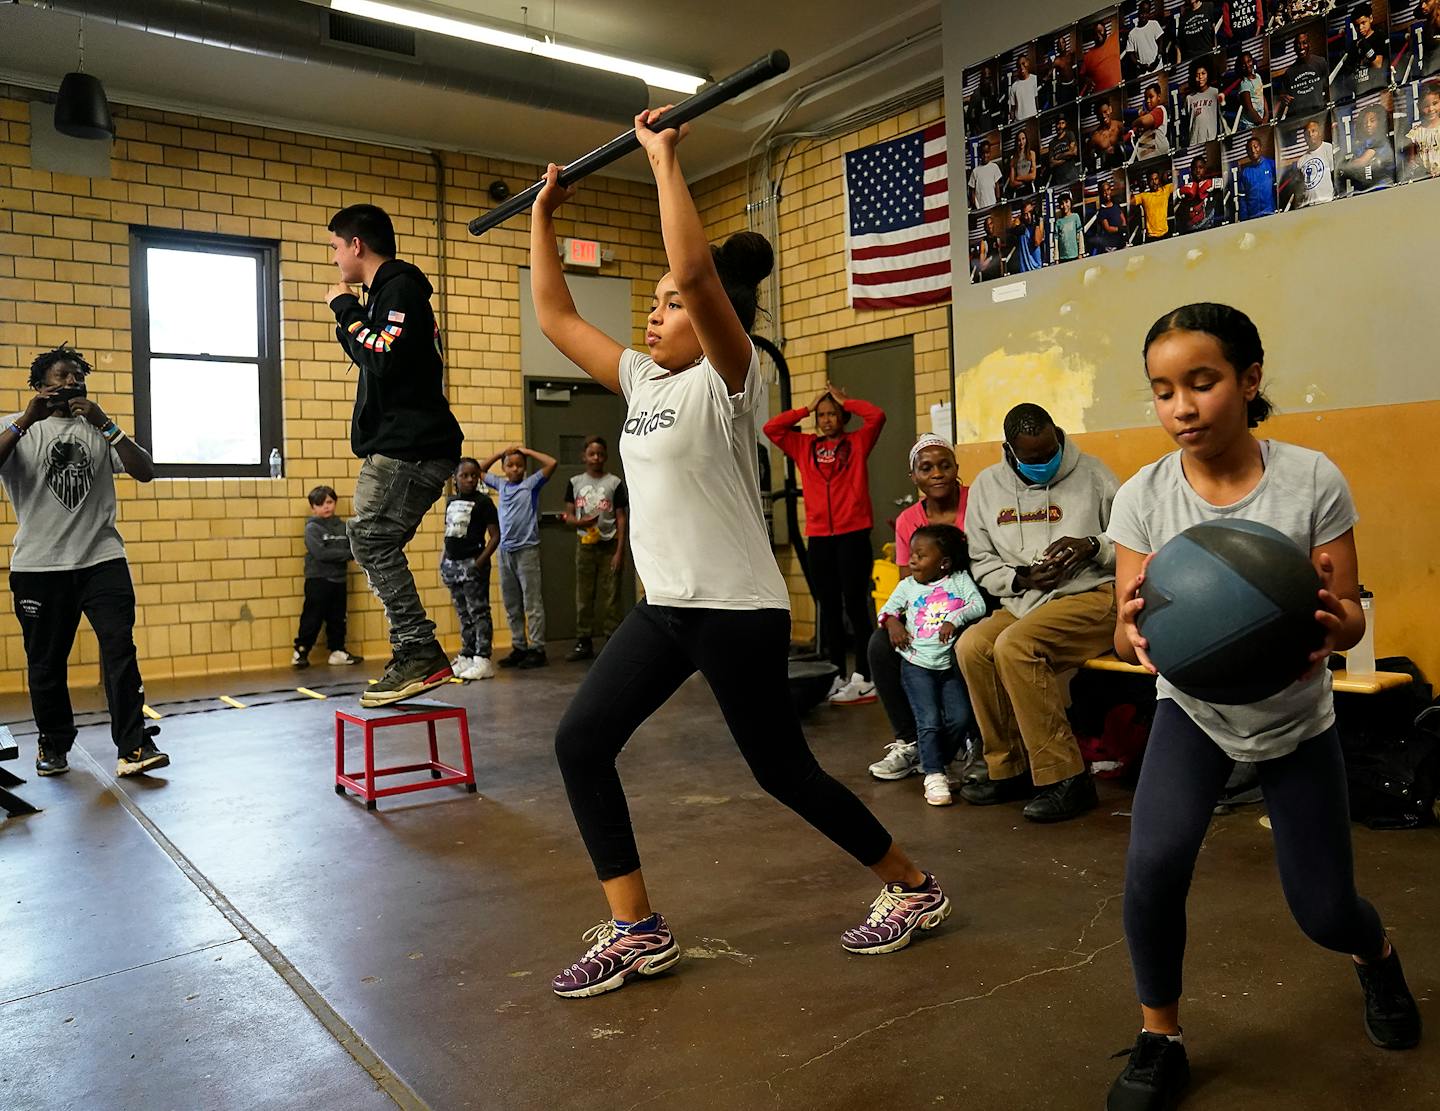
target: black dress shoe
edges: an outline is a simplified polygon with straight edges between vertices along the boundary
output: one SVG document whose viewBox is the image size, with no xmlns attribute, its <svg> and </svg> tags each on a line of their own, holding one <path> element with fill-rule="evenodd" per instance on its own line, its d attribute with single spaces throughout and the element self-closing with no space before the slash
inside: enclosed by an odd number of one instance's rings
<svg viewBox="0 0 1440 1111">
<path fill-rule="evenodd" d="M 1023 813 L 1024 817 L 1032 822 L 1049 823 L 1065 821 L 1098 806 L 1098 796 L 1088 770 L 1041 789 L 1025 807 Z"/>
<path fill-rule="evenodd" d="M 1030 797 L 1034 789 L 1027 773 L 1003 779 L 988 779 L 964 783 L 960 790 L 960 797 L 970 805 L 985 806 L 1019 801 Z"/>
</svg>

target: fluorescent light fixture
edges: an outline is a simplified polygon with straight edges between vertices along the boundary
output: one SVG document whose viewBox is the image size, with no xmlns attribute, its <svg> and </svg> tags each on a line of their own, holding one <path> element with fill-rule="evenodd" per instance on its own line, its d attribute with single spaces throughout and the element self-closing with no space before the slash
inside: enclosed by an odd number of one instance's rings
<svg viewBox="0 0 1440 1111">
<path fill-rule="evenodd" d="M 345 13 L 554 59 L 592 68 L 639 77 L 649 86 L 692 94 L 706 82 L 706 78 L 561 44 L 549 39 L 535 39 L 479 24 L 371 0 L 330 0 L 331 9 Z"/>
</svg>

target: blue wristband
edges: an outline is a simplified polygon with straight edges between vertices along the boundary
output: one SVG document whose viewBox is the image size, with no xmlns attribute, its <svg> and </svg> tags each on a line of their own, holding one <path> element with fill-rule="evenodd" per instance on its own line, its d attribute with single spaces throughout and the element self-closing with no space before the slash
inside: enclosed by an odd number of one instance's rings
<svg viewBox="0 0 1440 1111">
<path fill-rule="evenodd" d="M 12 421 L 7 423 L 6 428 L 10 431 L 14 432 L 17 438 L 21 438 L 26 434 L 27 430 L 22 428 L 16 423 Z"/>
</svg>

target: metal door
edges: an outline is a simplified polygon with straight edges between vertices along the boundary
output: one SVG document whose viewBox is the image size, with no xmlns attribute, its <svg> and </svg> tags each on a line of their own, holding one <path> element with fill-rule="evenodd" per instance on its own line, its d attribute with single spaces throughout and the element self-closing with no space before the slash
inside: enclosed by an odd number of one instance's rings
<svg viewBox="0 0 1440 1111">
<path fill-rule="evenodd" d="M 624 477 L 617 446 L 625 412 L 624 399 L 592 382 L 525 380 L 527 446 L 554 456 L 560 463 L 551 479 L 540 491 L 542 591 L 545 606 L 547 641 L 557 644 L 574 636 L 576 611 L 575 588 L 576 531 L 561 520 L 570 477 L 583 472 L 582 453 L 585 441 L 595 433 L 605 438 L 609 447 L 608 472 Z M 635 604 L 634 565 L 628 554 L 621 580 L 621 604 L 622 614 Z"/>
<path fill-rule="evenodd" d="M 827 356 L 828 378 L 851 396 L 870 401 L 886 411 L 887 423 L 869 458 L 869 481 L 875 526 L 872 535 L 872 554 L 878 555 L 880 546 L 894 540 L 894 519 L 917 495 L 909 476 L 908 455 L 916 437 L 914 362 L 913 337 L 908 336 L 830 352 Z M 806 396 L 795 403 L 809 403 L 814 399 Z"/>
</svg>

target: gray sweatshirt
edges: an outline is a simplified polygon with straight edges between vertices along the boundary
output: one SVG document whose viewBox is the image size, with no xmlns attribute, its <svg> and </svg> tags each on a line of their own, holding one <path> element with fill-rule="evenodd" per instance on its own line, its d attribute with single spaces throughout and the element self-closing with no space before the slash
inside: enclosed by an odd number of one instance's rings
<svg viewBox="0 0 1440 1111">
<path fill-rule="evenodd" d="M 304 568 L 304 577 L 321 579 L 342 584 L 346 582 L 347 564 L 352 557 L 351 548 L 344 520 L 338 517 L 323 518 L 312 516 L 306 523 L 304 536 L 306 549 Z"/>
<path fill-rule="evenodd" d="M 1017 617 L 1022 617 L 1052 598 L 1088 592 L 1114 580 L 1115 549 L 1105 534 L 1118 484 L 1112 472 L 1099 460 L 1084 453 L 1066 437 L 1059 469 L 1049 485 L 1031 485 L 1005 460 L 988 467 L 977 476 L 969 492 L 964 526 L 970 548 L 972 578 Z M 1052 542 L 1066 536 L 1079 538 L 1096 537 L 1101 547 L 1094 559 L 1084 563 L 1049 592 L 1031 590 L 1015 593 L 1014 568 L 1029 566 Z"/>
</svg>

